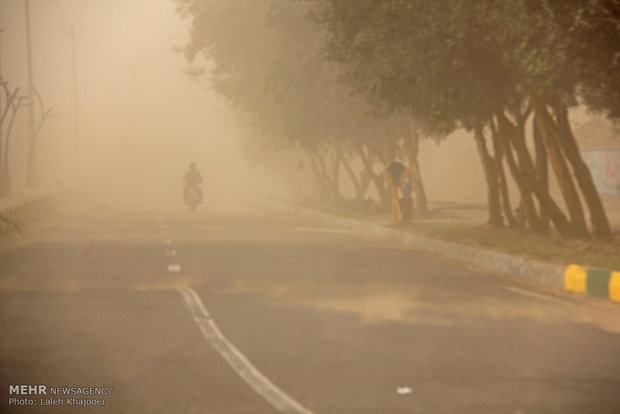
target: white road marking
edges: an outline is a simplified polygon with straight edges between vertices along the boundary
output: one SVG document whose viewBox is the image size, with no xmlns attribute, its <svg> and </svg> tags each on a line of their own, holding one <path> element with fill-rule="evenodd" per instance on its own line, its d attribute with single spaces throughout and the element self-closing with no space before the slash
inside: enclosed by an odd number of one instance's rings
<svg viewBox="0 0 620 414">
<path fill-rule="evenodd" d="M 208 313 L 198 295 L 191 287 L 179 289 L 191 313 L 194 320 L 199 327 L 203 335 L 214 349 L 218 352 L 237 374 L 253 389 L 275 408 L 283 413 L 293 413 L 310 414 L 312 413 L 289 396 L 274 384 L 252 365 L 250 361 L 226 339 Z"/>
<path fill-rule="evenodd" d="M 571 305 L 571 303 L 567 301 L 538 293 L 516 287 L 511 286 L 509 287 L 505 287 L 504 289 L 509 291 L 527 296 L 533 297 L 550 302 L 558 303 L 565 305 Z"/>
<path fill-rule="evenodd" d="M 166 250 L 165 254 L 167 255 L 165 256 L 169 256 L 173 257 L 176 256 L 177 253 L 175 249 L 169 249 L 167 250 Z"/>
<path fill-rule="evenodd" d="M 300 232 L 324 233 L 347 234 L 352 234 L 356 233 L 353 230 L 345 229 L 320 228 L 304 227 L 299 227 L 292 230 Z"/>
<path fill-rule="evenodd" d="M 168 272 L 171 273 L 180 273 L 181 271 L 181 266 L 177 264 L 170 264 L 172 265 L 168 265 Z"/>
<path fill-rule="evenodd" d="M 401 386 L 397 387 L 397 394 L 402 395 L 408 395 L 412 394 L 413 391 L 411 387 L 405 386 L 399 387 Z"/>
</svg>

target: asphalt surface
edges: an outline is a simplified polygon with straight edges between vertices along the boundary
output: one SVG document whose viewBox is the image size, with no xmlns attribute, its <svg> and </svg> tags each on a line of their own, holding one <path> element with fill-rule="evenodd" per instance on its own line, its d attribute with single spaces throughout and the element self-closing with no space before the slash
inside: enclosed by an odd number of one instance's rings
<svg viewBox="0 0 620 414">
<path fill-rule="evenodd" d="M 74 211 L 50 215 L 27 226 L 22 237 L 15 235 L 0 239 L 0 412 L 211 413 L 255 413 L 302 412 L 276 406 L 259 392 L 269 385 L 249 381 L 243 359 L 280 392 L 308 413 L 620 413 L 620 306 L 607 301 L 554 291 L 471 269 L 464 265 L 354 232 L 303 221 L 261 209 L 230 214 L 206 211 L 162 211 L 86 204 Z M 104 407 L 78 407 L 60 406 L 41 406 L 53 387 L 112 387 L 111 395 L 70 396 L 104 401 Z M 10 385 L 46 385 L 47 395 L 17 395 Z M 204 306 L 204 318 L 192 310 L 183 292 L 193 291 Z M 9 398 L 36 400 L 37 406 L 9 405 Z"/>
</svg>

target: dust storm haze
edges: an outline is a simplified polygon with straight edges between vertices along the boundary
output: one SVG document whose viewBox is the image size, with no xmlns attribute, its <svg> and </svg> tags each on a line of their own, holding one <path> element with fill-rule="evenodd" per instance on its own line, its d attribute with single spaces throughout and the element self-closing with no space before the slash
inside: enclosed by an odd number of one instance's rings
<svg viewBox="0 0 620 414">
<path fill-rule="evenodd" d="M 619 21 L 607 19 L 606 11 L 620 12 L 620 0 L 525 1 L 337 0 L 0 0 L 0 413 L 69 413 L 64 406 L 100 406 L 91 413 L 476 413 L 620 414 L 620 138 L 619 124 L 597 122 L 587 110 L 620 118 L 620 97 L 603 86 L 618 83 Z M 197 189 L 198 175 L 186 173 L 194 162 L 203 180 Z"/>
<path fill-rule="evenodd" d="M 136 202 L 153 206 L 179 207 L 183 175 L 190 162 L 196 162 L 204 180 L 205 205 L 226 210 L 256 197 L 306 197 L 318 191 L 307 154 L 294 151 L 260 151 L 260 140 L 255 131 L 241 120 L 226 101 L 210 89 L 208 73 L 196 80 L 186 73 L 192 68 L 181 51 L 189 41 L 191 20 L 180 17 L 173 0 L 29 0 L 30 8 L 33 85 L 41 99 L 35 106 L 35 123 L 48 108 L 50 112 L 38 133 L 34 161 L 34 175 L 39 186 L 46 188 L 70 188 L 77 185 L 101 196 L 106 195 L 118 202 Z M 448 144 L 422 140 L 419 157 L 423 177 L 430 198 L 483 202 L 485 195 L 484 180 L 471 137 L 460 131 L 451 136 Z M 25 2 L 21 0 L 0 0 L 0 69 L 11 90 L 20 86 L 20 95 L 26 95 L 28 89 Z M 11 138 L 11 170 L 13 191 L 26 188 L 26 162 L 28 155 L 28 111 L 24 108 L 17 114 Z M 354 197 L 353 187 L 345 174 L 341 174 L 340 189 L 345 197 Z M 75 75 L 78 110 L 74 111 L 72 40 L 75 46 Z M 248 161 L 246 143 L 254 141 L 249 150 L 258 147 L 261 154 Z M 74 158 L 77 133 L 79 166 Z M 369 189 L 368 197 L 379 199 L 374 189 Z M 200 60 L 197 65 L 210 65 Z"/>
<path fill-rule="evenodd" d="M 184 72 L 187 67 L 185 56 L 177 50 L 187 43 L 188 21 L 180 19 L 171 0 L 33 0 L 29 2 L 31 26 L 32 68 L 33 85 L 41 98 L 43 111 L 52 108 L 38 135 L 33 173 L 42 187 L 71 187 L 77 184 L 75 169 L 79 169 L 79 185 L 96 193 L 113 196 L 116 201 L 138 201 L 158 206 L 180 206 L 183 175 L 190 162 L 195 162 L 203 176 L 205 204 L 226 209 L 248 198 L 272 194 L 279 188 L 258 168 L 249 166 L 241 154 L 240 136 L 247 131 L 237 123 L 224 102 Z M 1 52 L 0 69 L 11 90 L 20 86 L 20 94 L 26 94 L 28 88 L 25 1 L 0 0 Z M 23 109 L 17 115 L 12 136 L 11 170 L 14 191 L 24 187 L 27 145 L 18 138 L 28 136 L 28 111 Z M 79 168 L 74 158 L 75 138 L 72 51 L 72 37 L 75 42 L 75 66 L 78 109 Z M 40 104 L 35 105 L 35 123 L 41 118 Z"/>
<path fill-rule="evenodd" d="M 0 0 L 0 70 L 11 91 L 19 86 L 22 97 L 28 92 L 26 7 L 29 3 L 31 27 L 32 82 L 40 98 L 35 105 L 35 124 L 48 109 L 49 114 L 38 133 L 33 165 L 34 178 L 41 188 L 70 188 L 77 185 L 120 202 L 134 201 L 155 206 L 180 206 L 183 175 L 190 162 L 196 162 L 204 180 L 205 205 L 225 209 L 243 204 L 245 200 L 268 196 L 306 198 L 315 196 L 321 191 L 308 151 L 289 149 L 285 151 L 262 150 L 260 132 L 234 110 L 229 101 L 212 91 L 209 72 L 194 78 L 187 74 L 188 69 L 214 66 L 204 61 L 199 51 L 196 62 L 190 64 L 182 51 L 191 42 L 192 18 L 182 18 L 174 0 Z M 422 179 L 430 200 L 485 204 L 486 194 L 484 175 L 471 134 L 460 129 L 438 144 L 432 139 L 421 139 L 418 157 Z M 10 166 L 13 191 L 26 188 L 26 162 L 28 158 L 28 109 L 23 107 L 17 114 L 11 137 Z M 260 89 L 270 73 L 260 67 L 269 65 L 268 58 L 255 51 L 243 50 L 245 25 L 265 23 L 250 13 L 238 25 L 237 39 L 221 40 L 228 52 L 252 60 L 256 73 L 247 89 Z M 250 109 L 275 125 L 283 118 L 302 118 L 304 110 L 283 114 L 286 104 L 271 112 L 255 109 L 260 103 Z M 330 116 L 327 101 L 301 98 L 306 112 L 316 112 L 320 123 Z M 344 198 L 355 198 L 355 190 L 349 177 L 340 169 L 338 188 Z M 216 32 L 238 22 L 234 14 L 220 27 L 213 21 L 209 30 Z M 354 173 L 364 172 L 364 167 L 354 152 L 350 157 Z M 374 173 L 380 174 L 392 155 L 374 161 Z M 582 113 L 572 111 L 574 126 L 588 119 Z M 379 200 L 377 192 L 370 186 L 364 196 Z M 311 123 L 300 119 L 300 129 L 312 129 Z M 230 3 L 255 7 L 267 2 Z M 299 83 L 312 83 L 313 72 Z M 339 113 L 333 118 L 342 120 L 351 114 Z M 380 141 L 380 133 L 373 133 L 369 139 Z M 257 33 L 268 38 L 266 26 Z M 266 50 L 282 47 L 274 41 Z M 516 186 L 510 181 L 510 191 L 516 195 Z M 361 135 L 366 132 L 362 126 L 354 133 Z M 298 18 L 287 16 L 284 25 Z M 221 65 L 229 58 L 219 56 Z M 313 26 L 312 37 L 320 29 Z M 77 141 L 79 162 L 75 159 Z M 220 39 L 219 32 L 210 36 Z"/>
</svg>

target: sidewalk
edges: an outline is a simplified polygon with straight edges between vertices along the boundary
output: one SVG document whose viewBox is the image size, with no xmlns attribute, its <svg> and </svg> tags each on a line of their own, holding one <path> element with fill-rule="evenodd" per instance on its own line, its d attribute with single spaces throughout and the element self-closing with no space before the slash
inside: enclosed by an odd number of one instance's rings
<svg viewBox="0 0 620 414">
<path fill-rule="evenodd" d="M 456 222 L 472 224 L 485 224 L 488 219 L 488 212 L 486 204 L 480 203 L 464 203 L 443 201 L 439 202 L 429 201 L 429 210 L 435 222 Z M 604 198 L 602 199 L 612 231 L 616 234 L 620 234 L 620 198 Z"/>
<path fill-rule="evenodd" d="M 481 203 L 469 202 L 432 201 L 428 201 L 429 214 L 431 215 L 431 220 L 435 222 L 444 222 L 448 223 L 453 222 L 465 223 L 475 225 L 481 225 L 486 223 L 488 219 L 488 210 L 486 204 Z"/>
</svg>

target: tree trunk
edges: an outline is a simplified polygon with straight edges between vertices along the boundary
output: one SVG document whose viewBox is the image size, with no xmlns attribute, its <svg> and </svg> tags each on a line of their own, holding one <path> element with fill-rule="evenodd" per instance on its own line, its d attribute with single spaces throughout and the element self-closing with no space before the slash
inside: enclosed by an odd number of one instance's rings
<svg viewBox="0 0 620 414">
<path fill-rule="evenodd" d="M 360 173 L 359 172 L 360 178 L 360 194 L 364 197 L 369 188 L 371 183 L 371 179 L 370 175 L 364 167 Z"/>
<path fill-rule="evenodd" d="M 500 137 L 506 139 L 504 148 L 506 159 L 513 177 L 517 183 L 522 194 L 524 194 L 523 190 L 533 192 L 536 196 L 540 204 L 541 209 L 545 209 L 558 232 L 564 238 L 577 237 L 570 223 L 562 211 L 548 193 L 541 186 L 533 166 L 533 162 L 527 151 L 521 155 L 522 159 L 521 168 L 517 165 L 510 148 L 510 142 L 509 137 Z"/>
<path fill-rule="evenodd" d="M 9 149 L 9 138 L 11 134 L 12 127 L 19 105 L 21 98 L 17 98 L 17 94 L 20 88 L 17 88 L 11 93 L 6 83 L 2 85 L 5 95 L 6 107 L 1 111 L 0 120 L 0 196 L 5 196 L 11 194 L 11 183 L 8 163 L 9 163 L 8 153 Z M 7 129 L 4 135 L 4 123 L 7 119 L 10 108 L 12 112 Z"/>
<path fill-rule="evenodd" d="M 563 154 L 560 142 L 560 138 L 558 132 L 551 124 L 552 121 L 544 107 L 537 107 L 534 121 L 538 127 L 543 141 L 553 168 L 570 216 L 572 226 L 579 237 L 589 237 L 589 233 L 586 226 L 585 218 L 578 192 L 572 179 L 570 171 Z"/>
<path fill-rule="evenodd" d="M 415 194 L 415 199 L 416 207 L 415 214 L 420 217 L 424 217 L 428 216 L 428 203 L 423 182 L 420 171 L 419 164 L 416 159 L 410 162 L 410 167 L 409 169 L 413 187 Z"/>
<path fill-rule="evenodd" d="M 499 112 L 496 116 L 498 124 L 498 133 L 500 140 L 502 140 L 507 144 L 502 148 L 506 152 L 507 160 L 512 163 L 511 170 L 521 177 L 518 181 L 513 173 L 521 194 L 520 214 L 523 214 L 530 228 L 535 231 L 540 233 L 544 233 L 533 199 L 534 183 L 529 182 L 531 176 L 523 173 L 525 169 L 530 167 L 531 159 L 525 143 L 524 120 L 516 125 L 515 125 L 507 118 L 503 112 Z M 518 167 L 512 154 L 513 147 L 519 160 Z"/>
<path fill-rule="evenodd" d="M 384 209 L 388 209 L 390 205 L 390 201 L 388 193 L 384 183 L 385 182 L 383 176 L 375 174 L 362 145 L 358 145 L 358 152 L 365 168 L 370 178 L 375 185 L 378 195 L 379 195 L 381 204 Z"/>
<path fill-rule="evenodd" d="M 12 130 L 17 112 L 17 110 L 14 110 L 11 116 L 7 130 L 5 135 L 5 139 L 3 155 L 4 157 L 3 168 L 3 172 L 9 181 L 11 181 L 10 166 L 10 160 L 9 156 L 11 149 L 11 136 Z M 18 99 L 18 107 L 22 99 Z"/>
<path fill-rule="evenodd" d="M 9 107 L 13 97 L 9 97 L 11 98 L 7 98 L 7 106 L 3 111 L 1 105 L 0 106 L 0 197 L 4 197 L 10 193 L 10 188 L 9 181 L 5 175 L 4 158 L 3 153 L 4 147 L 4 143 L 3 130 L 4 132 L 3 124 L 8 112 Z M 0 98 L 0 104 L 2 103 Z"/>
<path fill-rule="evenodd" d="M 313 151 L 311 158 L 310 156 L 312 169 L 315 175 L 315 177 L 321 189 L 319 196 L 319 200 L 325 200 L 329 199 L 330 195 L 330 190 L 326 173 L 324 163 L 320 155 L 317 151 Z"/>
<path fill-rule="evenodd" d="M 513 214 L 508 189 L 507 181 L 503 166 L 504 154 L 503 145 L 500 141 L 500 138 L 493 122 L 491 120 L 491 128 L 494 152 L 495 154 L 494 159 L 494 163 L 497 174 L 498 175 L 502 207 L 504 214 L 509 226 L 512 228 L 517 227 L 518 224 Z"/>
<path fill-rule="evenodd" d="M 548 192 L 549 190 L 548 165 L 548 159 L 546 150 L 539 129 L 536 124 L 536 122 L 533 122 L 532 126 L 536 155 L 536 169 L 538 178 L 542 189 Z M 541 208 L 540 211 L 540 218 L 541 224 L 547 232 L 549 228 L 549 217 L 547 211 Z"/>
<path fill-rule="evenodd" d="M 342 200 L 342 195 L 340 191 L 339 180 L 339 174 L 340 170 L 341 158 L 338 153 L 334 153 L 333 155 L 331 172 L 328 176 L 328 181 L 329 183 L 331 196 L 332 200 Z"/>
<path fill-rule="evenodd" d="M 515 216 L 516 225 L 521 228 L 531 228 L 532 230 L 536 230 L 536 220 L 531 211 L 535 209 L 532 194 L 536 194 L 528 180 L 524 171 L 521 171 L 515 159 L 510 141 L 507 137 L 500 137 L 500 140 L 503 141 L 505 158 L 512 176 L 516 183 L 520 193 L 520 202 Z"/>
<path fill-rule="evenodd" d="M 504 226 L 503 219 L 501 213 L 500 197 L 499 184 L 493 162 L 487 150 L 485 140 L 481 126 L 476 126 L 474 133 L 474 137 L 477 147 L 479 156 L 482 164 L 488 191 L 487 194 L 489 214 L 489 218 L 488 223 L 494 227 L 500 227 Z"/>
<path fill-rule="evenodd" d="M 28 154 L 27 171 L 27 184 L 29 189 L 35 188 L 38 184 L 36 177 L 35 179 L 34 168 L 35 152 L 38 141 L 38 135 L 46 119 L 51 112 L 52 108 L 50 106 L 42 115 L 42 117 L 33 134 Z"/>
<path fill-rule="evenodd" d="M 584 161 L 579 150 L 577 142 L 572 132 L 567 114 L 567 109 L 563 103 L 559 103 L 555 109 L 556 115 L 561 133 L 560 141 L 565 154 L 571 164 L 575 176 L 582 194 L 590 212 L 590 220 L 592 225 L 594 237 L 600 240 L 609 241 L 613 240 L 613 237 L 605 209 L 598 192 L 594 184 L 591 173 Z"/>
<path fill-rule="evenodd" d="M 362 191 L 362 188 L 358 179 L 345 156 L 340 143 L 336 141 L 335 146 L 336 151 L 341 160 L 344 167 L 354 187 L 355 192 L 357 200 L 362 200 L 364 196 L 364 191 Z"/>
<path fill-rule="evenodd" d="M 405 150 L 407 153 L 409 164 L 410 179 L 412 180 L 413 188 L 415 194 L 416 210 L 416 214 L 422 217 L 428 216 L 428 204 L 425 190 L 422 179 L 418 161 L 419 147 L 419 134 L 411 124 L 408 133 L 404 140 L 405 144 Z"/>
<path fill-rule="evenodd" d="M 534 182 L 532 190 L 540 202 L 541 208 L 547 210 L 549 217 L 560 235 L 564 238 L 575 237 L 576 235 L 570 223 L 562 211 L 551 197 L 548 192 L 544 190 L 536 179 L 536 175 L 527 169 L 523 173 L 519 172 L 511 152 L 507 152 L 506 157 L 513 176 L 520 187 L 529 185 Z"/>
</svg>

